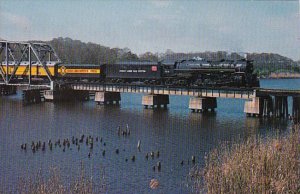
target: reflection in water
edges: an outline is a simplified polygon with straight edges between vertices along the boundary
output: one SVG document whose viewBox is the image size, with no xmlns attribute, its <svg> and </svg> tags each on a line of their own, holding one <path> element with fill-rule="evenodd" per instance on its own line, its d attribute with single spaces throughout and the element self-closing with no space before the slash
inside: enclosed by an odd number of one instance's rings
<svg viewBox="0 0 300 194">
<path fill-rule="evenodd" d="M 75 177 L 74 172 L 78 172 L 81 162 L 85 165 L 86 173 L 92 176 L 95 182 L 100 182 L 102 173 L 97 172 L 105 172 L 109 193 L 150 193 L 149 183 L 151 179 L 156 178 L 160 183 L 157 193 L 188 193 L 184 185 L 185 178 L 192 166 L 191 157 L 195 156 L 196 164 L 202 166 L 205 154 L 223 142 L 236 142 L 255 135 L 266 136 L 276 134 L 278 130 L 285 129 L 290 125 L 289 121 L 258 118 L 247 118 L 243 113 L 244 100 L 218 99 L 218 107 L 215 113 L 198 114 L 188 111 L 188 97 L 171 96 L 168 109 L 143 109 L 141 103 L 141 95 L 131 94 L 122 94 L 122 104 L 117 106 L 96 106 L 94 102 L 78 103 L 45 103 L 29 106 L 22 106 L 20 92 L 17 96 L 5 97 L 0 97 L 0 151 L 1 155 L 0 166 L 0 182 L 5 191 L 15 191 L 19 177 L 30 174 L 34 174 L 40 169 L 47 175 L 50 166 L 60 167 L 63 178 L 67 181 Z M 24 152 L 19 148 L 22 143 L 31 143 L 31 141 L 45 141 L 76 137 L 80 137 L 82 134 L 101 137 L 104 141 L 96 143 L 92 151 L 83 144 L 79 150 L 73 146 L 64 152 L 61 148 L 55 148 L 51 151 L 38 152 L 34 154 L 30 151 Z M 130 136 L 118 136 L 117 129 L 119 125 L 124 129 L 127 123 L 131 131 Z M 155 157 L 147 160 L 145 155 L 152 152 L 160 152 L 159 158 Z M 157 162 L 161 162 L 161 172 L 153 171 L 153 166 L 157 166 Z M 140 151 L 136 148 L 139 141 L 141 142 Z M 130 160 L 133 154 L 136 158 L 134 162 Z M 91 158 L 87 157 L 91 151 Z M 115 154 L 118 148 L 119 153 Z M 105 156 L 102 155 L 105 149 Z"/>
</svg>

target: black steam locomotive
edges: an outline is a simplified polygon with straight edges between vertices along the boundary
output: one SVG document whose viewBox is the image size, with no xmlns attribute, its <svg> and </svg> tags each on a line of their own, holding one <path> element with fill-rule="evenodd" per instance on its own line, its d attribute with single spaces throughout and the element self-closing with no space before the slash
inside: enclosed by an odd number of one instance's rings
<svg viewBox="0 0 300 194">
<path fill-rule="evenodd" d="M 259 87 L 259 81 L 257 77 L 253 72 L 253 65 L 252 61 L 244 59 L 234 61 L 232 60 L 208 61 L 201 58 L 193 58 L 193 59 L 171 62 L 173 61 L 147 62 L 120 62 L 111 64 L 95 65 L 68 65 L 58 64 L 57 70 L 55 75 L 56 79 L 78 80 L 97 81 L 108 83 L 146 84 L 151 85 L 187 86 L 210 87 Z"/>
</svg>

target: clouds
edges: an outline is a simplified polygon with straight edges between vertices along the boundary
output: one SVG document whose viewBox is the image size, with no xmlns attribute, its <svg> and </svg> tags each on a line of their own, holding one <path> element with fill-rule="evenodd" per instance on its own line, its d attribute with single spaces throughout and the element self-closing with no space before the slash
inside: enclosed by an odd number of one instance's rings
<svg viewBox="0 0 300 194">
<path fill-rule="evenodd" d="M 19 14 L 6 12 L 1 11 L 0 14 L 1 19 L 5 24 L 4 20 L 8 21 L 8 23 L 9 23 L 15 27 L 21 30 L 26 30 L 31 27 L 31 23 L 27 17 L 18 15 Z"/>
<path fill-rule="evenodd" d="M 1 2 L 0 35 L 12 40 L 18 40 L 22 37 L 29 39 L 50 39 L 61 36 L 85 41 L 99 43 L 111 47 L 128 47 L 134 52 L 139 54 L 147 51 L 156 52 L 163 52 L 167 49 L 181 52 L 208 51 L 226 50 L 231 51 L 260 52 L 276 52 L 298 60 L 300 56 L 300 51 L 298 38 L 300 38 L 299 9 L 298 2 L 292 1 L 186 1 L 89 1 L 71 1 L 49 1 L 40 2 L 36 1 L 15 2 L 14 0 Z"/>
<path fill-rule="evenodd" d="M 159 8 L 165 8 L 170 6 L 172 2 L 169 0 L 154 0 L 150 1 L 150 3 Z"/>
</svg>

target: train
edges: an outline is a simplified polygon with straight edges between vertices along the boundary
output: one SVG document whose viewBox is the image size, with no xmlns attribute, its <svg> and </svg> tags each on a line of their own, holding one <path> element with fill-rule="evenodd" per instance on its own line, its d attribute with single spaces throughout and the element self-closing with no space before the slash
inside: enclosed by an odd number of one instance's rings
<svg viewBox="0 0 300 194">
<path fill-rule="evenodd" d="M 76 82 L 80 81 L 87 82 L 96 82 L 120 84 L 133 84 L 156 85 L 176 86 L 197 87 L 244 87 L 248 88 L 259 87 L 259 80 L 253 69 L 253 61 L 245 59 L 235 60 L 229 60 L 225 59 L 216 61 L 212 61 L 197 57 L 183 60 L 171 61 L 163 60 L 158 62 L 144 61 L 123 61 L 110 64 L 103 64 L 99 65 L 91 64 L 68 64 L 48 62 L 47 65 L 51 78 L 58 82 Z M 35 62 L 32 62 L 31 76 L 38 79 L 48 78 L 45 69 L 40 65 Z M 25 79 L 29 76 L 28 62 L 21 62 L 15 73 L 15 77 L 19 79 Z M 13 63 L 9 63 L 8 74 L 12 73 L 15 67 Z M 6 73 L 6 66 L 2 63 L 2 71 Z"/>
</svg>

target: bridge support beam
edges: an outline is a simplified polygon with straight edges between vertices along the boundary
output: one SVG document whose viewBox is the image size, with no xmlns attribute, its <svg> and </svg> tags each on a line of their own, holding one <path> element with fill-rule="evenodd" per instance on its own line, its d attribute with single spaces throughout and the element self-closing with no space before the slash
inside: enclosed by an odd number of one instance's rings
<svg viewBox="0 0 300 194">
<path fill-rule="evenodd" d="M 169 103 L 169 95 L 146 95 L 142 97 L 142 106 L 143 104 L 145 108 L 148 108 L 149 106 L 153 108 L 156 108 L 154 107 L 160 108 L 162 105 L 165 109 Z"/>
<path fill-rule="evenodd" d="M 45 90 L 43 96 L 44 94 L 45 101 L 51 101 L 55 102 L 62 101 L 72 101 L 76 100 L 81 101 L 85 101 L 89 100 L 89 91 L 79 91 L 81 90 L 75 91 L 71 89 L 63 89 L 61 90 Z"/>
<path fill-rule="evenodd" d="M 101 92 L 97 91 L 96 93 L 95 91 L 95 102 L 97 102 L 97 104 L 119 104 L 120 100 L 121 102 L 121 97 L 120 92 Z"/>
<path fill-rule="evenodd" d="M 300 120 L 300 97 L 293 97 L 293 103 L 292 116 L 294 119 L 294 121 L 299 122 Z"/>
<path fill-rule="evenodd" d="M 0 85 L 0 96 L 11 95 L 16 94 L 16 86 L 4 85 Z"/>
<path fill-rule="evenodd" d="M 217 108 L 217 102 L 216 98 L 210 97 L 203 98 L 201 97 L 191 97 L 189 103 L 189 109 L 190 109 L 194 112 L 204 112 L 209 110 L 214 111 L 215 108 Z"/>
</svg>

